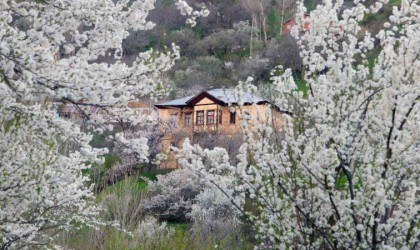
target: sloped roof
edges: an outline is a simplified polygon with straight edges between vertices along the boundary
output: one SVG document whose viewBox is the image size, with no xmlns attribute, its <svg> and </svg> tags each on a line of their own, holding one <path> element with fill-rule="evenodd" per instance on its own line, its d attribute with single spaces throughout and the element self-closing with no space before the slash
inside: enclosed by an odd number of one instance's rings
<svg viewBox="0 0 420 250">
<path fill-rule="evenodd" d="M 194 97 L 195 96 L 187 96 L 182 98 L 169 101 L 157 104 L 154 105 L 156 106 L 187 106 L 187 101 Z"/>
<path fill-rule="evenodd" d="M 147 102 L 145 101 L 141 101 L 136 100 L 132 101 L 129 101 L 128 103 L 128 107 L 131 108 L 150 108 L 151 105 Z"/>
<path fill-rule="evenodd" d="M 212 90 L 200 92 L 200 93 L 194 96 L 190 96 L 165 102 L 154 105 L 157 107 L 170 106 L 187 106 L 195 104 L 192 101 L 196 98 L 203 95 L 209 95 L 214 98 L 226 104 L 230 103 L 235 104 L 239 102 L 238 98 L 235 93 L 235 89 L 212 89 Z M 244 103 L 254 103 L 268 102 L 261 98 L 250 93 L 245 92 L 240 99 Z"/>
<path fill-rule="evenodd" d="M 207 91 L 207 93 L 216 98 L 224 102 L 225 103 L 238 103 L 239 101 L 234 89 L 215 89 Z M 244 103 L 254 103 L 265 102 L 265 100 L 261 98 L 250 93 L 244 92 L 240 99 Z"/>
</svg>

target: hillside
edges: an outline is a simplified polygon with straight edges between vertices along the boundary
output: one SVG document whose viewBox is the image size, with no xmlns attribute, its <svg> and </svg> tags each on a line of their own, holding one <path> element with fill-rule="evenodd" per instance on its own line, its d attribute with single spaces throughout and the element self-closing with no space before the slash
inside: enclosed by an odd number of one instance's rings
<svg viewBox="0 0 420 250">
<path fill-rule="evenodd" d="M 150 20 L 156 23 L 157 27 L 150 31 L 133 32 L 124 43 L 124 60 L 129 61 L 136 56 L 138 52 L 147 50 L 152 48 L 158 51 L 170 46 L 173 42 L 181 48 L 181 58 L 176 65 L 163 77 L 172 88 L 169 99 L 192 95 L 206 89 L 223 87 L 227 88 L 236 86 L 238 82 L 252 76 L 255 80 L 255 84 L 260 87 L 261 95 L 264 95 L 264 85 L 270 82 L 270 69 L 278 65 L 293 69 L 295 79 L 301 79 L 302 64 L 297 47 L 293 38 L 288 34 L 283 33 L 281 24 L 293 16 L 296 8 L 294 1 L 262 1 L 263 11 L 252 5 L 253 1 L 241 0 L 217 1 L 204 1 L 196 0 L 188 2 L 198 8 L 205 7 L 210 10 L 210 16 L 200 19 L 195 27 L 191 27 L 185 24 L 185 19 L 177 13 L 173 6 L 173 0 L 157 0 L 155 9 L 149 14 Z M 362 25 L 374 34 L 381 28 L 391 10 L 391 6 L 399 3 L 399 0 L 394 0 L 378 14 L 368 15 Z M 315 8 L 320 0 L 306 0 L 305 5 L 309 11 Z M 343 8 L 352 6 L 352 1 L 346 0 Z M 372 58 L 376 57 L 373 53 Z"/>
</svg>

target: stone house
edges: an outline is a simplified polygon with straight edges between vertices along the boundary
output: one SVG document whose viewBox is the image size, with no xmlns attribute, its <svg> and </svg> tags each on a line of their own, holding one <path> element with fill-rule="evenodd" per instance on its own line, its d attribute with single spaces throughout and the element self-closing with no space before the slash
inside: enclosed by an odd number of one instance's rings
<svg viewBox="0 0 420 250">
<path fill-rule="evenodd" d="M 237 106 L 244 112 L 251 115 L 251 122 L 268 122 L 266 116 L 267 106 L 271 106 L 268 101 L 249 93 L 245 93 L 240 97 L 236 95 L 234 89 L 211 89 L 213 90 L 203 91 L 194 96 L 190 96 L 157 104 L 155 104 L 160 119 L 164 122 L 170 120 L 175 124 L 174 132 L 167 135 L 163 141 L 163 147 L 169 158 L 161 167 L 167 167 L 172 168 L 177 167 L 174 159 L 171 153 L 171 146 L 181 146 L 183 140 L 187 137 L 194 143 L 200 143 L 200 139 L 216 135 L 229 141 L 240 134 L 240 115 Z M 281 126 L 282 121 L 281 114 L 277 108 L 271 108 L 270 111 L 276 125 Z M 224 147 L 224 145 L 216 145 Z"/>
</svg>

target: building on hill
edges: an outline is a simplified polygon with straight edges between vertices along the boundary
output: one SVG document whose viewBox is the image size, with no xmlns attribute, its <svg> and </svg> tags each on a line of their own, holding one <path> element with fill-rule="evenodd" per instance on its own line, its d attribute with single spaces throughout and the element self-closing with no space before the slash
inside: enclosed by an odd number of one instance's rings
<svg viewBox="0 0 420 250">
<path fill-rule="evenodd" d="M 58 112 L 58 117 L 65 119 L 69 119 L 75 121 L 82 121 L 86 119 L 86 115 L 96 115 L 104 112 L 100 108 L 95 106 L 83 107 L 77 105 L 72 103 L 66 103 Z"/>
<path fill-rule="evenodd" d="M 108 116 L 105 108 L 100 107 L 96 106 L 84 105 L 82 101 L 76 103 L 65 103 L 62 107 L 58 109 L 57 114 L 57 118 L 68 119 L 80 124 L 83 124 L 88 118 L 88 116 L 95 115 L 100 115 L 110 123 L 117 123 L 117 119 L 116 121 L 114 116 L 112 118 Z M 131 109 L 135 110 L 136 114 L 141 115 L 149 115 L 153 114 L 155 109 L 150 101 L 146 100 L 134 100 L 129 102 L 127 106 Z"/>
<path fill-rule="evenodd" d="M 283 26 L 282 29 L 284 34 L 286 34 L 290 33 L 292 28 L 296 23 L 296 17 L 293 17 L 285 21 L 282 25 Z M 305 21 L 303 25 L 303 30 L 308 30 L 310 25 L 309 19 L 310 17 L 309 13 L 304 15 Z"/>
<path fill-rule="evenodd" d="M 296 23 L 296 17 L 292 17 L 283 23 L 282 27 L 283 31 L 284 34 L 288 34 L 290 33 L 292 28 Z M 334 28 L 333 33 L 338 37 L 343 30 L 343 27 L 337 24 L 332 23 L 334 22 L 329 22 L 328 28 Z M 304 14 L 304 18 L 305 20 L 303 24 L 302 30 L 306 31 L 310 29 L 310 15 L 308 14 Z"/>
<path fill-rule="evenodd" d="M 204 91 L 194 96 L 190 96 L 178 99 L 155 104 L 160 119 L 164 122 L 170 120 L 175 124 L 175 128 L 174 133 L 167 135 L 163 141 L 163 147 L 170 158 L 160 167 L 167 167 L 172 168 L 176 167 L 176 163 L 173 157 L 170 153 L 170 146 L 181 146 L 183 140 L 187 137 L 194 143 L 202 144 L 204 138 L 209 140 L 213 137 L 218 136 L 227 139 L 222 141 L 231 143 L 234 138 L 239 136 L 241 128 L 240 123 L 240 114 L 238 114 L 235 107 L 241 106 L 242 110 L 251 115 L 251 122 L 267 122 L 266 107 L 270 105 L 268 101 L 249 93 L 245 93 L 240 97 L 237 96 L 234 89 L 212 89 L 214 90 Z M 270 109 L 272 113 L 273 120 L 271 120 L 281 127 L 282 120 L 280 111 L 275 107 Z M 223 142 L 218 139 L 218 145 L 209 145 L 215 146 L 228 147 L 220 143 Z"/>
</svg>

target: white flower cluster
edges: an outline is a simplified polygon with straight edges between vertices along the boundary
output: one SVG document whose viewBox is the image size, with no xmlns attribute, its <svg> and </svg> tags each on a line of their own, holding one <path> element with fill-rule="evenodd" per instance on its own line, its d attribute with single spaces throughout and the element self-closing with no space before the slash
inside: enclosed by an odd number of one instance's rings
<svg viewBox="0 0 420 250">
<path fill-rule="evenodd" d="M 50 111 L 43 108 L 39 105 L 27 106 L 20 103 L 14 103 L 12 99 L 0 97 L 0 224 L 1 247 L 15 247 L 34 244 L 40 244 L 48 241 L 50 236 L 42 233 L 36 234 L 36 232 L 51 229 L 68 229 L 74 222 L 90 223 L 94 222 L 92 216 L 96 215 L 98 210 L 95 206 L 91 206 L 92 190 L 86 185 L 87 178 L 82 175 L 82 170 L 87 168 L 86 161 L 96 161 L 98 155 L 105 153 L 107 151 L 95 149 L 89 146 L 90 136 L 81 132 L 77 126 L 59 120 L 55 120 Z M 60 152 L 68 145 L 75 142 L 79 144 L 81 150 L 64 154 Z"/>
<path fill-rule="evenodd" d="M 82 174 L 81 169 L 88 168 L 91 163 L 100 161 L 97 157 L 107 152 L 89 147 L 91 136 L 83 132 L 71 122 L 54 118 L 59 103 L 73 103 L 97 132 L 112 128 L 107 122 L 118 120 L 136 125 L 151 122 L 143 116 L 137 116 L 128 106 L 129 101 L 144 96 L 155 97 L 166 93 L 167 88 L 162 83 L 161 74 L 172 66 L 179 55 L 178 47 L 174 45 L 160 54 L 152 50 L 141 53 L 131 65 L 121 62 L 123 40 L 129 35 L 129 30 L 145 30 L 153 28 L 154 24 L 147 20 L 148 12 L 154 8 L 155 0 L 84 0 L 36 1 L 0 0 L 0 248 L 18 248 L 33 244 L 42 244 L 50 240 L 51 230 L 66 228 L 74 221 L 90 223 L 87 219 L 97 209 L 88 207 L 88 201 L 92 195 L 92 190 L 85 186 L 87 179 Z M 132 147 L 142 160 L 147 160 L 148 150 L 145 139 L 120 140 L 124 145 Z M 94 115 L 88 111 L 92 108 L 105 109 L 105 115 Z M 102 59 L 110 57 L 115 63 L 101 63 Z M 193 12 L 189 14 L 196 18 L 205 14 Z"/>
<path fill-rule="evenodd" d="M 152 217 L 147 217 L 140 222 L 135 233 L 139 236 L 140 240 L 145 240 L 156 241 L 157 239 L 166 238 L 169 240 L 170 236 L 174 234 L 175 233 L 173 229 L 167 227 L 167 223 L 165 222 L 160 223 L 156 218 Z"/>
<path fill-rule="evenodd" d="M 368 249 L 418 249 L 420 231 L 418 226 L 420 207 L 418 200 L 420 165 L 420 45 L 420 6 L 417 0 L 402 0 L 400 6 L 395 6 L 384 28 L 374 37 L 359 26 L 366 13 L 375 13 L 382 4 L 374 4 L 371 9 L 364 1 L 355 1 L 354 6 L 343 10 L 343 1 L 326 0 L 306 17 L 302 2 L 299 6 L 294 34 L 298 40 L 305 69 L 305 81 L 308 88 L 306 95 L 298 91 L 290 70 L 277 69 L 273 74 L 271 92 L 273 96 L 272 104 L 289 115 L 284 115 L 284 140 L 277 140 L 273 127 L 262 124 L 244 124 L 245 140 L 238 156 L 239 164 L 232 166 L 219 150 L 200 150 L 186 143 L 179 154 L 181 163 L 220 188 L 227 180 L 234 184 L 234 193 L 241 193 L 243 198 L 236 203 L 237 208 L 247 213 L 249 221 L 256 229 L 266 247 L 282 249 Z M 375 42 L 379 43 L 381 48 L 379 55 L 370 64 L 368 60 Z M 304 22 L 309 22 L 309 30 L 299 29 Z M 203 161 L 209 162 L 211 168 L 204 167 Z"/>
<path fill-rule="evenodd" d="M 198 178 L 187 169 L 179 169 L 165 175 L 157 175 L 157 181 L 152 181 L 148 180 L 148 191 L 152 196 L 150 200 L 145 204 L 145 210 L 153 212 L 162 219 L 177 220 L 181 221 L 186 219 L 186 215 L 190 210 L 195 196 L 203 189 L 199 182 Z"/>
<path fill-rule="evenodd" d="M 187 2 L 182 0 L 177 0 L 177 2 L 175 4 L 180 11 L 181 15 L 188 16 L 190 17 L 187 20 L 187 24 L 191 25 L 191 27 L 193 27 L 197 24 L 196 23 L 197 18 L 202 17 L 206 17 L 210 14 L 209 10 L 203 7 L 200 11 L 196 10 L 189 6 Z"/>
</svg>

